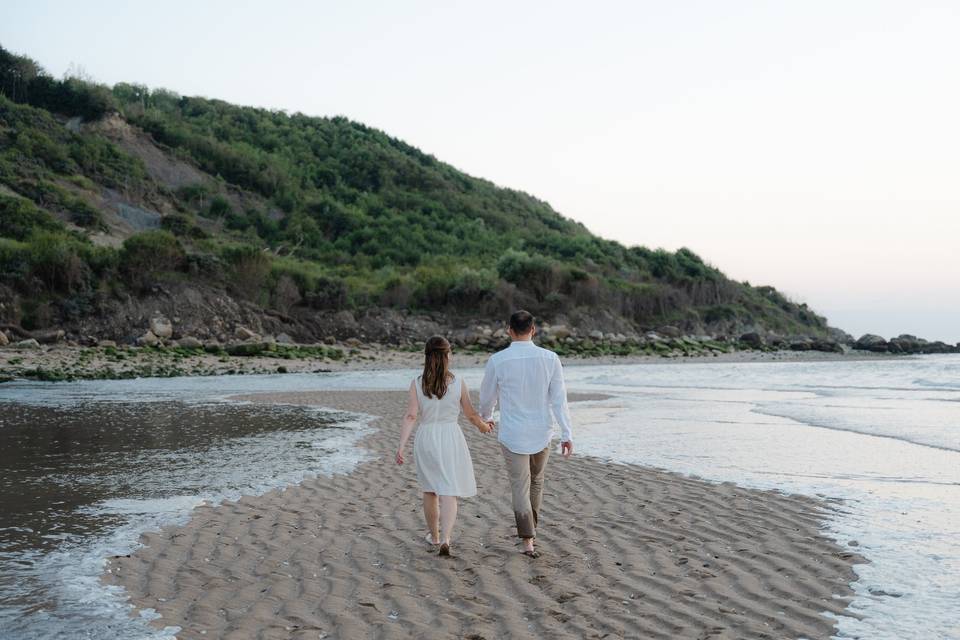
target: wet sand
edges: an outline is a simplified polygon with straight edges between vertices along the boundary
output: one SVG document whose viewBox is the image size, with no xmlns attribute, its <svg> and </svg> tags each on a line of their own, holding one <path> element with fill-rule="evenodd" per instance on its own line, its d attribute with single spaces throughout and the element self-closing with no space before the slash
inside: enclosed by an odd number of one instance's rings
<svg viewBox="0 0 960 640">
<path fill-rule="evenodd" d="M 361 443 L 375 456 L 349 474 L 311 480 L 295 487 L 214 507 L 197 508 L 189 524 L 142 537 L 144 546 L 130 557 L 111 559 L 104 580 L 124 586 L 136 608 L 153 608 L 163 616 L 155 624 L 182 626 L 181 638 L 470 638 L 474 640 L 509 638 L 829 638 L 834 625 L 824 612 L 841 613 L 851 595 L 852 564 L 862 560 L 820 534 L 826 504 L 800 497 L 714 484 L 648 468 L 609 464 L 585 457 L 550 457 L 538 543 L 544 555 L 534 561 L 522 555 L 515 535 L 506 474 L 495 438 L 465 426 L 481 494 L 462 501 L 451 558 L 440 558 L 426 544 L 413 463 L 398 467 L 392 462 L 405 400 L 404 393 L 339 391 L 244 396 L 245 400 L 317 405 L 375 415 L 374 432 Z"/>
</svg>

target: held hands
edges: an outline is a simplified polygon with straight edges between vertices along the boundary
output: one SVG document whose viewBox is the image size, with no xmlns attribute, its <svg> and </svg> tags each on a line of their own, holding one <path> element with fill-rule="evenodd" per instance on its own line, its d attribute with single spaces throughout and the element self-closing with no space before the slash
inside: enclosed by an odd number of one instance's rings
<svg viewBox="0 0 960 640">
<path fill-rule="evenodd" d="M 482 433 L 486 434 L 491 433 L 494 429 L 496 425 L 493 420 L 482 421 L 482 426 L 478 426 L 478 430 Z"/>
</svg>

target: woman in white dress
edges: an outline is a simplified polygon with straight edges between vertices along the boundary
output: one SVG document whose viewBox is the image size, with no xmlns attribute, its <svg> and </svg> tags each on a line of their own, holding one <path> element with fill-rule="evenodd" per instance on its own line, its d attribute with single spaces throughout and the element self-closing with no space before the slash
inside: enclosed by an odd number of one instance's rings
<svg viewBox="0 0 960 640">
<path fill-rule="evenodd" d="M 429 532 L 426 537 L 430 543 L 439 546 L 439 555 L 450 556 L 451 535 L 457 514 L 458 498 L 475 496 L 477 492 L 471 457 L 458 421 L 461 410 L 467 419 L 483 433 L 492 431 L 493 423 L 484 421 L 473 407 L 466 384 L 449 370 L 450 343 L 442 336 L 433 336 L 426 342 L 424 372 L 410 384 L 408 406 L 403 420 L 399 445 L 396 455 L 396 463 L 402 465 L 404 461 L 404 450 L 415 425 L 419 422 L 414 444 L 414 456 L 418 480 L 423 492 L 423 512 Z"/>
</svg>

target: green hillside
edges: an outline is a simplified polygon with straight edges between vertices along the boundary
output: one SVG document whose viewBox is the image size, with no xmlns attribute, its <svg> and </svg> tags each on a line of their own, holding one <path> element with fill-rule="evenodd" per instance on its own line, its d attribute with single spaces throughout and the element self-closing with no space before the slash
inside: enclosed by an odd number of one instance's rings
<svg viewBox="0 0 960 640">
<path fill-rule="evenodd" d="M 109 88 L 77 79 L 55 80 L 30 59 L 0 50 L 0 293 L 2 321 L 33 329 L 66 324 L 107 310 L 112 299 L 143 296 L 187 282 L 226 292 L 250 304 L 287 315 L 379 308 L 409 309 L 456 321 L 465 317 L 493 318 L 521 305 L 546 318 L 599 318 L 638 330 L 670 324 L 689 332 L 736 332 L 756 327 L 783 334 L 823 335 L 827 322 L 804 306 L 792 303 L 774 289 L 734 282 L 686 248 L 673 252 L 624 245 L 597 237 L 532 196 L 471 177 L 402 141 L 342 117 L 325 118 L 251 108 L 129 84 Z"/>
</svg>

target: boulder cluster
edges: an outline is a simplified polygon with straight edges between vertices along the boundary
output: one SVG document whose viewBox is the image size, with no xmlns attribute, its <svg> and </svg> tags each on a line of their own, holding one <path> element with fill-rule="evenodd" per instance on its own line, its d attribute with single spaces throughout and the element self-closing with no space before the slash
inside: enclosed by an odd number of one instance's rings
<svg viewBox="0 0 960 640">
<path fill-rule="evenodd" d="M 880 353 L 905 354 L 960 353 L 960 343 L 952 345 L 939 341 L 930 341 L 908 334 L 902 334 L 889 340 L 874 334 L 864 334 L 854 344 L 856 349 Z"/>
<path fill-rule="evenodd" d="M 815 351 L 845 353 L 852 349 L 876 353 L 911 354 L 960 353 L 960 343 L 952 345 L 939 341 L 930 341 L 907 334 L 902 334 L 889 340 L 874 334 L 866 334 L 857 339 L 841 330 L 831 329 L 829 336 L 801 336 L 785 337 L 770 333 L 764 334 L 757 332 L 745 333 L 739 337 L 740 344 L 755 349 L 787 349 L 797 351 Z"/>
<path fill-rule="evenodd" d="M 10 346 L 21 349 L 38 349 L 45 344 L 54 344 L 65 340 L 65 331 L 58 329 L 53 329 L 30 332 L 24 330 L 18 327 L 8 325 L 6 330 L 0 329 L 0 347 L 5 346 Z"/>
<path fill-rule="evenodd" d="M 178 348 L 214 352 L 224 351 L 230 355 L 247 356 L 254 356 L 270 350 L 275 345 L 295 345 L 295 341 L 291 336 L 285 333 L 263 335 L 244 326 L 238 324 L 231 334 L 223 334 L 203 340 L 194 336 L 176 334 L 174 330 L 174 322 L 159 313 L 150 320 L 148 329 L 136 339 L 137 346 Z M 109 340 L 99 340 L 98 347 L 116 346 L 116 342 Z M 335 338 L 326 338 L 326 344 L 334 344 Z"/>
<path fill-rule="evenodd" d="M 800 336 L 784 336 L 774 333 L 747 332 L 741 335 L 738 340 L 741 346 L 753 349 L 764 350 L 818 351 L 822 352 L 843 353 L 848 352 L 851 348 L 846 340 L 842 338 L 832 337 L 799 335 Z"/>
</svg>

